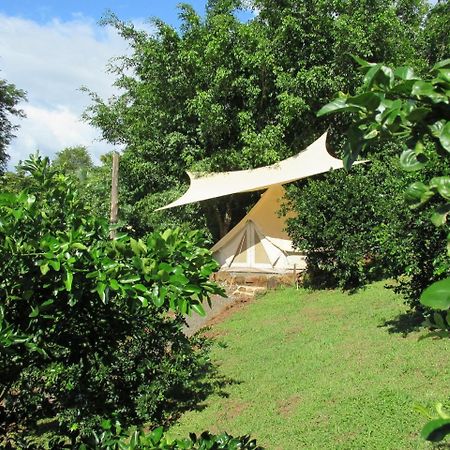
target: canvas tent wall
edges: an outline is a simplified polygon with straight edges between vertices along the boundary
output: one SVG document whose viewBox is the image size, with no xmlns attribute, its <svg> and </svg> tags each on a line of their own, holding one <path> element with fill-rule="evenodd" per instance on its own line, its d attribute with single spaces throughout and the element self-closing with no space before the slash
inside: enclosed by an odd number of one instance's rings
<svg viewBox="0 0 450 450">
<path fill-rule="evenodd" d="M 270 187 L 263 193 L 260 199 L 245 217 L 226 235 L 212 247 L 213 257 L 220 263 L 222 271 L 257 271 L 275 273 L 283 273 L 294 269 L 294 265 L 299 270 L 306 267 L 305 256 L 293 249 L 291 241 L 285 230 L 286 218 L 295 216 L 291 213 L 286 217 L 279 217 L 278 214 L 285 191 L 281 183 Z"/>
</svg>

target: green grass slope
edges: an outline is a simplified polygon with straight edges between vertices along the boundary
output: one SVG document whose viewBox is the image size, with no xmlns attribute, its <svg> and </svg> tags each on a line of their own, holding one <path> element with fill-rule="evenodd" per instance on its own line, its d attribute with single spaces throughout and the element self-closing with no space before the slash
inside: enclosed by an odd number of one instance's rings
<svg viewBox="0 0 450 450">
<path fill-rule="evenodd" d="M 213 355 L 223 375 L 235 381 L 224 389 L 228 396 L 213 395 L 198 410 L 186 413 L 171 431 L 172 436 L 184 436 L 190 431 L 200 432 L 206 429 L 216 432 L 225 431 L 235 435 L 250 433 L 268 450 L 327 449 L 412 449 L 431 448 L 418 435 L 426 419 L 413 410 L 415 403 L 431 407 L 436 402 L 448 399 L 450 383 L 449 340 L 417 340 L 425 332 L 395 333 L 386 323 L 406 311 L 401 298 L 383 288 L 383 283 L 377 283 L 358 293 L 351 295 L 336 291 L 309 292 L 301 290 L 288 289 L 267 293 L 213 328 L 223 345 L 216 345 Z"/>
</svg>

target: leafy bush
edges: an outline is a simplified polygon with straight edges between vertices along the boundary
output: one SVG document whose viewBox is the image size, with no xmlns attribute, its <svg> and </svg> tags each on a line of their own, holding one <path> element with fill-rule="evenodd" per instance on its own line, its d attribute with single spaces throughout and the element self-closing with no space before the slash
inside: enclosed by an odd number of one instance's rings
<svg viewBox="0 0 450 450">
<path fill-rule="evenodd" d="M 349 174 L 344 171 L 334 171 L 318 178 L 308 180 L 298 187 L 291 188 L 287 193 L 291 206 L 297 213 L 297 217 L 288 220 L 288 233 L 292 238 L 295 246 L 307 254 L 309 284 L 321 286 L 340 286 L 344 288 L 356 288 L 391 271 L 398 265 L 398 261 L 382 248 L 388 224 L 401 224 L 400 229 L 410 218 L 411 214 L 404 202 L 402 190 L 407 185 L 407 181 L 398 178 L 399 170 L 390 158 L 391 165 L 379 160 L 375 160 L 365 165 L 355 167 Z"/>
<path fill-rule="evenodd" d="M 86 440 L 80 447 L 80 449 L 92 449 L 155 450 L 161 449 L 170 450 L 265 450 L 256 444 L 256 440 L 252 440 L 249 435 L 238 437 L 234 437 L 226 433 L 214 435 L 206 431 L 199 436 L 191 432 L 188 438 L 171 440 L 165 437 L 162 427 L 157 428 L 151 432 L 146 433 L 141 430 L 134 431 L 130 433 L 124 430 L 117 421 L 114 425 L 108 420 L 102 422 L 102 428 L 99 432 L 94 432 L 91 438 Z"/>
<path fill-rule="evenodd" d="M 402 188 L 406 201 L 415 211 L 407 220 L 389 221 L 385 236 L 381 236 L 386 253 L 399 262 L 393 274 L 403 278 L 400 288 L 412 306 L 420 308 L 419 298 L 422 291 L 431 283 L 449 273 L 450 266 L 447 253 L 445 238 L 449 231 L 446 219 L 449 211 L 448 194 L 449 177 L 439 175 L 449 173 L 448 153 L 450 146 L 449 100 L 448 93 L 450 60 L 439 62 L 432 70 L 428 79 L 420 79 L 409 66 L 395 69 L 379 64 L 374 64 L 355 58 L 361 65 L 361 70 L 364 74 L 364 83 L 358 95 L 339 94 L 337 98 L 322 108 L 317 115 L 341 112 L 352 113 L 357 117 L 347 132 L 347 138 L 344 148 L 344 164 L 348 169 L 359 154 L 370 148 L 373 152 L 386 152 L 386 147 L 379 143 L 393 137 L 398 138 L 398 148 L 404 149 L 398 163 L 405 172 L 414 173 L 409 176 L 408 187 Z M 406 175 L 397 175 L 399 179 L 404 179 Z"/>
<path fill-rule="evenodd" d="M 203 314 L 202 300 L 222 291 L 208 279 L 217 266 L 207 249 L 200 247 L 203 238 L 195 232 L 182 236 L 178 230 L 150 234 L 145 242 L 119 232 L 115 241 L 108 238 L 109 226 L 106 221 L 89 215 L 71 181 L 50 167 L 48 160 L 37 157 L 26 162 L 22 168 L 28 175 L 28 188 L 18 193 L 0 193 L 0 250 L 3 260 L 0 270 L 0 433 L 11 446 L 15 435 L 20 440 L 25 430 L 32 434 L 45 430 L 54 435 L 69 435 L 75 442 L 80 435 L 89 434 L 100 418 L 111 417 L 121 421 L 124 425 L 159 422 L 168 416 L 175 405 L 179 407 L 202 388 L 198 384 L 209 364 L 204 345 L 187 339 L 181 331 L 181 319 L 168 317 L 169 308 L 180 315 L 194 311 Z"/>
</svg>

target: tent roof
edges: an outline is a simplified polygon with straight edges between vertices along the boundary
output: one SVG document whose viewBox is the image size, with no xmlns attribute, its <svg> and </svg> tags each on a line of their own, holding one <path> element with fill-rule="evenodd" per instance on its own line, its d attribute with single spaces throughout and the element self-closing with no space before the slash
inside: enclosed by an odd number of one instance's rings
<svg viewBox="0 0 450 450">
<path fill-rule="evenodd" d="M 219 197 L 235 193 L 255 191 L 267 188 L 276 184 L 286 184 L 310 176 L 326 172 L 332 169 L 338 169 L 343 167 L 342 161 L 331 156 L 326 149 L 326 132 L 322 136 L 301 152 L 276 164 L 254 169 L 234 171 L 209 174 L 188 173 L 191 180 L 191 185 L 188 191 L 177 200 L 159 209 L 165 209 L 200 201 Z"/>
</svg>

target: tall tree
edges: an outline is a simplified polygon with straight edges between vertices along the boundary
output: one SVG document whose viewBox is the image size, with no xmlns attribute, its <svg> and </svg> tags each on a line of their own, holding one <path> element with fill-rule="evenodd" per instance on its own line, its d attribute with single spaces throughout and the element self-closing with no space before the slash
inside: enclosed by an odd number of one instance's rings
<svg viewBox="0 0 450 450">
<path fill-rule="evenodd" d="M 24 117 L 23 111 L 17 108 L 19 102 L 26 99 L 25 92 L 19 89 L 18 90 L 14 84 L 8 83 L 5 79 L 0 79 L 0 174 L 3 174 L 6 168 L 6 164 L 9 157 L 7 153 L 7 148 L 13 137 L 15 137 L 14 132 L 17 130 L 18 126 L 13 124 L 10 120 L 14 117 Z"/>
<path fill-rule="evenodd" d="M 423 19 L 425 3 L 421 0 L 384 1 L 350 0 L 327 1 L 323 0 L 255 0 L 254 5 L 260 12 L 254 19 L 243 24 L 234 13 L 241 6 L 241 0 L 215 0 L 208 3 L 204 18 L 197 14 L 191 6 L 184 4 L 180 7 L 181 25 L 179 31 L 159 20 L 154 21 L 155 31 L 151 36 L 113 17 L 106 18 L 130 43 L 134 53 L 114 69 L 118 76 L 116 85 L 124 90 L 122 95 L 105 101 L 92 93 L 94 103 L 85 116 L 91 123 L 101 129 L 106 140 L 126 144 L 122 162 L 122 186 L 128 191 L 128 204 L 138 204 L 172 189 L 178 193 L 186 184 L 185 170 L 218 171 L 251 168 L 276 162 L 299 151 L 314 140 L 332 123 L 339 125 L 338 119 L 331 119 L 326 123 L 317 119 L 315 113 L 319 106 L 329 100 L 337 89 L 352 90 L 360 77 L 348 53 L 388 60 L 396 64 L 417 60 L 415 36 Z M 247 205 L 243 196 L 198 205 L 196 217 L 217 218 L 209 226 L 215 236 L 224 234 Z"/>
<path fill-rule="evenodd" d="M 87 171 L 93 168 L 93 164 L 92 159 L 90 155 L 85 146 L 75 146 L 71 147 L 68 147 L 56 153 L 56 155 L 52 162 L 53 165 L 66 172 L 72 173 L 76 173 L 82 171 Z"/>
<path fill-rule="evenodd" d="M 450 57 L 450 35 L 449 31 L 450 15 L 450 2 L 447 0 L 439 0 L 430 11 L 427 17 L 423 33 L 424 46 L 424 50 L 431 66 L 441 59 Z"/>
</svg>

